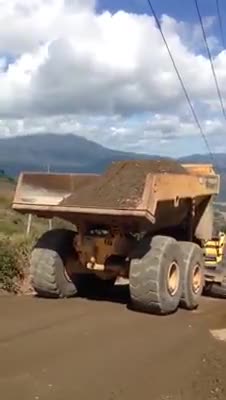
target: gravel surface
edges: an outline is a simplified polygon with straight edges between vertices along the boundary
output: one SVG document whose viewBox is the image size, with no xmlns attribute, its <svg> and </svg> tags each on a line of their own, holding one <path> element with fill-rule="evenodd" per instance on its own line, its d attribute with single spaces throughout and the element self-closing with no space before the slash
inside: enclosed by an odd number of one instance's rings
<svg viewBox="0 0 226 400">
<path fill-rule="evenodd" d="M 84 187 L 74 193 L 60 204 L 63 205 L 75 205 L 84 207 L 107 208 L 119 209 L 136 208 L 141 200 L 144 189 L 145 179 L 148 173 L 164 173 L 187 174 L 187 171 L 178 163 L 172 160 L 144 160 L 142 161 L 124 161 L 113 163 L 111 167 L 95 182 Z"/>
<path fill-rule="evenodd" d="M 137 313 L 129 310 L 126 305 L 128 300 L 128 290 L 126 286 L 121 285 L 115 287 L 108 299 L 97 299 L 43 300 L 31 296 L 19 297 L 0 297 L 1 328 L 0 333 L 0 399 L 5 400 L 60 400 L 64 399 L 95 400 L 135 400 L 139 399 L 164 400 L 226 400 L 226 343 L 215 340 L 210 333 L 210 329 L 226 328 L 226 302 L 203 298 L 199 309 L 193 313 L 180 310 L 171 316 L 161 317 Z"/>
</svg>

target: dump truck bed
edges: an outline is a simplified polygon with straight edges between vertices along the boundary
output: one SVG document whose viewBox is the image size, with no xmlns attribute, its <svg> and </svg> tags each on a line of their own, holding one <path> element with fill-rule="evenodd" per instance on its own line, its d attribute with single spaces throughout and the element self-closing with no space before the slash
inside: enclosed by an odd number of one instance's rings
<svg viewBox="0 0 226 400">
<path fill-rule="evenodd" d="M 113 217 L 115 224 L 117 218 L 124 219 L 124 223 L 135 223 L 141 218 L 146 223 L 155 223 L 157 219 L 161 219 L 161 225 L 181 222 L 188 210 L 188 199 L 196 199 L 197 204 L 208 197 L 219 193 L 219 176 L 215 174 L 211 165 L 183 165 L 171 160 L 146 160 L 142 161 L 125 161 L 113 163 L 109 169 L 102 175 L 70 174 L 54 174 L 22 173 L 19 179 L 12 207 L 17 211 L 36 214 L 45 217 L 60 216 L 73 222 L 83 219 L 102 223 L 106 217 Z"/>
</svg>

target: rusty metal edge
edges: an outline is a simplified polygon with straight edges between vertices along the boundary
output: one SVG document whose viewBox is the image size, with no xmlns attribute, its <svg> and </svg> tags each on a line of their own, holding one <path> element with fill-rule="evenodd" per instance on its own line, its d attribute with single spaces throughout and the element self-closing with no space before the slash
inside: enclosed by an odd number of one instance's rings
<svg viewBox="0 0 226 400">
<path fill-rule="evenodd" d="M 16 211 L 34 212 L 45 212 L 53 214 L 58 213 L 63 213 L 86 214 L 90 214 L 108 216 L 121 216 L 119 217 L 127 216 L 131 216 L 148 218 L 150 222 L 154 223 L 155 219 L 151 213 L 146 210 L 136 210 L 132 209 L 128 210 L 118 209 L 119 210 L 113 209 L 109 209 L 105 208 L 101 209 L 93 208 L 85 208 L 70 206 L 55 206 L 57 205 L 50 206 L 26 204 L 13 203 L 13 209 Z"/>
</svg>

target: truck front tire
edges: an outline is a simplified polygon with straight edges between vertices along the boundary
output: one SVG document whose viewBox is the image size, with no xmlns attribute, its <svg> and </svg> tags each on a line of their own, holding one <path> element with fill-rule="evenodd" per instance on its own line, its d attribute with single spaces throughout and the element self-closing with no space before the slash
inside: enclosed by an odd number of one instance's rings
<svg viewBox="0 0 226 400">
<path fill-rule="evenodd" d="M 132 306 L 135 310 L 156 314 L 169 314 L 177 310 L 182 294 L 182 279 L 183 255 L 179 243 L 173 238 L 162 236 L 157 236 L 152 239 L 150 249 L 141 259 L 134 259 L 131 261 L 129 281 Z"/>
<path fill-rule="evenodd" d="M 32 252 L 30 261 L 31 269 L 31 282 L 34 289 L 40 297 L 67 297 L 67 298 L 75 296 L 77 293 L 76 285 L 68 275 L 66 271 L 66 263 L 69 256 L 73 254 L 73 240 L 76 232 L 64 229 L 57 229 L 45 232 L 37 242 Z"/>
<path fill-rule="evenodd" d="M 222 282 L 216 283 L 218 282 L 208 283 L 207 283 L 205 288 L 204 291 L 207 296 L 213 296 L 211 297 L 226 299 L 226 261 L 224 258 L 223 263 L 223 264 L 221 267 L 223 270 L 224 275 L 223 276 Z"/>
</svg>

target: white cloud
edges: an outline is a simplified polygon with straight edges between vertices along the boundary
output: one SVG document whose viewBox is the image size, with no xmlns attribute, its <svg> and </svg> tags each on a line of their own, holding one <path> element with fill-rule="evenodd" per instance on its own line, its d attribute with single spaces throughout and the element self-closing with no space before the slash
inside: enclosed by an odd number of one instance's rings
<svg viewBox="0 0 226 400">
<path fill-rule="evenodd" d="M 154 20 L 151 16 L 131 14 L 121 11 L 114 14 L 107 12 L 96 14 L 94 0 L 14 0 L 0 0 L 0 52 L 3 56 L 0 60 L 0 135 L 16 134 L 49 131 L 63 133 L 71 131 L 82 134 L 111 146 L 117 142 L 119 146 L 145 151 L 145 144 L 150 136 L 165 141 L 170 141 L 175 137 L 197 135 L 197 129 L 188 113 L 186 103 L 178 81 L 160 35 L 154 24 Z M 216 134 L 222 132 L 222 123 L 219 117 L 219 105 L 208 59 L 198 52 L 200 45 L 200 31 L 197 26 L 181 22 L 164 15 L 162 21 L 164 31 L 190 94 L 196 106 L 207 134 Z M 226 51 L 218 51 L 214 61 L 223 95 L 226 95 Z M 214 18 L 207 18 L 205 22 L 211 44 L 214 49 L 218 49 L 218 41 L 210 34 Z M 15 62 L 6 69 L 5 53 L 15 57 Z M 140 122 L 140 116 L 131 123 L 129 118 L 150 112 L 150 116 Z"/>
<path fill-rule="evenodd" d="M 2 136 L 13 136 L 15 132 L 19 135 L 30 134 L 54 133 L 59 134 L 74 133 L 95 141 L 108 147 L 128 151 L 167 155 L 171 155 L 182 139 L 180 152 L 184 154 L 199 151 L 196 146 L 196 142 L 202 145 L 202 139 L 197 135 L 197 131 L 190 117 L 185 118 L 173 115 L 153 114 L 151 118 L 135 119 L 132 116 L 127 118 L 119 116 L 76 116 L 56 116 L 36 117 L 21 119 L 16 119 L 0 120 L 0 131 Z M 219 143 L 221 145 L 221 151 L 226 151 L 226 146 L 219 137 L 225 135 L 225 126 L 224 122 L 217 119 L 207 119 L 202 121 L 203 128 L 209 141 L 211 141 L 213 151 L 220 151 Z M 203 145 L 202 149 L 206 150 Z"/>
</svg>

